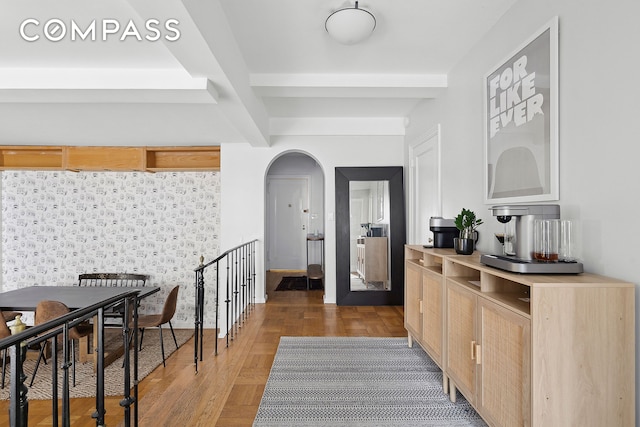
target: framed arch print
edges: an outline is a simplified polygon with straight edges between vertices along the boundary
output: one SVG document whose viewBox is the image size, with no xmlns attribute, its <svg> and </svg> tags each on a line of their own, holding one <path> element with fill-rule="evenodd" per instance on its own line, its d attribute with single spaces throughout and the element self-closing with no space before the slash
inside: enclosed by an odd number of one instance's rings
<svg viewBox="0 0 640 427">
<path fill-rule="evenodd" d="M 484 149 L 485 156 L 484 179 L 484 203 L 531 202 L 558 200 L 559 196 L 558 111 L 558 17 L 554 18 L 484 76 Z"/>
</svg>

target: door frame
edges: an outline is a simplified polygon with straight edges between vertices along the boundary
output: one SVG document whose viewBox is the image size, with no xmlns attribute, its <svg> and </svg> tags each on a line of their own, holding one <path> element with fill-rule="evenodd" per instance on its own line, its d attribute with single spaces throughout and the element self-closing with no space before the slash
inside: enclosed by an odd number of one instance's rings
<svg viewBox="0 0 640 427">
<path fill-rule="evenodd" d="M 442 189 L 441 166 L 441 125 L 438 124 L 433 127 L 410 143 L 408 149 L 409 168 L 408 191 L 408 220 L 409 226 L 408 239 L 411 244 L 423 244 L 428 243 L 432 244 L 434 242 L 425 242 L 426 236 L 421 236 L 419 224 L 420 217 L 416 211 L 419 204 L 419 172 L 417 169 L 417 160 L 420 155 L 431 150 L 436 150 L 435 161 L 431 166 L 436 169 L 436 203 L 434 216 L 442 216 Z"/>
</svg>

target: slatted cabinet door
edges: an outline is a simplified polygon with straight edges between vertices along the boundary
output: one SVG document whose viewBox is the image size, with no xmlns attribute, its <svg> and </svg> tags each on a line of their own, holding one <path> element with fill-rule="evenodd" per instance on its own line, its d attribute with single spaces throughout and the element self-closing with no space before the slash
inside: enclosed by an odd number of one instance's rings
<svg viewBox="0 0 640 427">
<path fill-rule="evenodd" d="M 422 289 L 421 280 L 422 270 L 418 265 L 406 262 L 405 277 L 405 327 L 409 333 L 409 337 L 414 337 L 420 339 L 422 332 Z"/>
<path fill-rule="evenodd" d="M 428 353 L 441 368 L 443 361 L 443 289 L 442 276 L 426 270 L 422 272 L 422 300 L 423 314 L 422 341 L 427 348 Z"/>
<path fill-rule="evenodd" d="M 472 405 L 475 400 L 476 378 L 476 370 L 475 351 L 476 343 L 475 326 L 477 302 L 477 296 L 472 292 L 449 280 L 447 284 L 447 328 L 448 336 L 447 371 L 450 377 L 455 382 L 455 387 L 451 387 L 452 399 L 454 401 L 456 386 L 465 396 Z"/>
<path fill-rule="evenodd" d="M 530 394 L 531 386 L 530 370 L 531 338 L 530 319 L 502 307 L 484 298 L 478 297 L 479 347 L 476 352 L 477 376 L 477 384 L 476 407 L 486 421 L 493 425 L 506 426 L 531 426 Z"/>
</svg>

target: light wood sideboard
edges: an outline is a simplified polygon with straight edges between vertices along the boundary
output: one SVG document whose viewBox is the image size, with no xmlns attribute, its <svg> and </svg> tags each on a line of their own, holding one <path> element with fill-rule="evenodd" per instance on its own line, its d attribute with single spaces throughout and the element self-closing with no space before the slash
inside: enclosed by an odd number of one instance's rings
<svg viewBox="0 0 640 427">
<path fill-rule="evenodd" d="M 456 390 L 460 391 L 490 426 L 635 426 L 635 285 L 626 282 L 588 273 L 576 275 L 531 275 L 510 273 L 479 263 L 480 254 L 458 255 L 451 249 L 424 248 L 418 245 L 405 245 L 405 322 L 410 346 L 416 341 L 443 371 L 443 391 L 455 400 Z"/>
<path fill-rule="evenodd" d="M 385 288 L 388 280 L 388 237 L 358 237 L 356 248 L 357 252 L 357 272 L 366 287 L 373 282 L 379 282 L 383 283 Z"/>
</svg>

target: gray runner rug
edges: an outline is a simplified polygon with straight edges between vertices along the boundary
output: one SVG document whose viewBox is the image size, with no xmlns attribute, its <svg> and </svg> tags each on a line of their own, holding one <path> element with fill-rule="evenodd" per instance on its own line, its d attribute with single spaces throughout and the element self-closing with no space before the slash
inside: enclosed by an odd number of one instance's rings
<svg viewBox="0 0 640 427">
<path fill-rule="evenodd" d="M 407 338 L 323 337 L 283 337 L 282 336 L 253 427 L 320 426 L 398 426 L 487 426 L 465 399 L 458 393 L 457 403 L 452 403 L 442 389 L 442 372 L 417 344 L 412 348 L 407 347 Z"/>
</svg>

